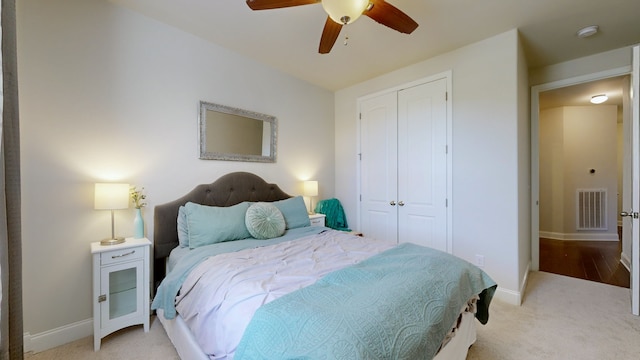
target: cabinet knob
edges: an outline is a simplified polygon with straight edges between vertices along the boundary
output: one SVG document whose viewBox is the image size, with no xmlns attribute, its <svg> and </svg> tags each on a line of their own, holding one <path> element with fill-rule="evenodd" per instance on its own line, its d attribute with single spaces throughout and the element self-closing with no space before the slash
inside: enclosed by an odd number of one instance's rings
<svg viewBox="0 0 640 360">
<path fill-rule="evenodd" d="M 399 201 L 398 204 L 399 206 L 403 206 L 406 204 L 402 201 Z"/>
<path fill-rule="evenodd" d="M 392 200 L 389 204 L 392 206 L 395 206 L 396 204 L 396 202 Z"/>
</svg>

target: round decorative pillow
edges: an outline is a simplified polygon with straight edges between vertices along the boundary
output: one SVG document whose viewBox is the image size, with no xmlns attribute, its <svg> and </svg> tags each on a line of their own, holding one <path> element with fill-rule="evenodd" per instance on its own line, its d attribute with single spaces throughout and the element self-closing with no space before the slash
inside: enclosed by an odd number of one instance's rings
<svg viewBox="0 0 640 360">
<path fill-rule="evenodd" d="M 259 202 L 251 205 L 247 210 L 245 217 L 245 224 L 250 234 L 257 239 L 268 239 L 278 237 L 283 235 L 285 230 L 285 220 L 280 210 L 273 204 L 263 202 Z"/>
</svg>

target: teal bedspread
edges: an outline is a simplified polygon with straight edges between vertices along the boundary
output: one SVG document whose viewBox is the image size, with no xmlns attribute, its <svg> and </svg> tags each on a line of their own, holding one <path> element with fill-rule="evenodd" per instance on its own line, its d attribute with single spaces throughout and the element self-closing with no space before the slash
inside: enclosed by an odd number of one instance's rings
<svg viewBox="0 0 640 360">
<path fill-rule="evenodd" d="M 489 306 L 497 285 L 486 273 L 465 261 L 446 253 L 409 243 L 405 243 L 353 266 L 331 273 L 312 285 L 284 296 L 260 307 L 250 322 L 235 353 L 235 360 L 252 359 L 432 359 L 465 303 L 475 294 L 481 293 L 476 316 L 482 323 L 487 323 Z"/>
<path fill-rule="evenodd" d="M 245 249 L 271 245 L 300 238 L 327 230 L 325 227 L 314 227 L 309 226 L 305 227 L 287 230 L 283 236 L 276 238 L 264 240 L 258 240 L 253 238 L 219 243 L 201 247 L 192 250 L 181 259 L 163 280 L 157 291 L 151 306 L 151 310 L 163 309 L 164 315 L 167 319 L 172 319 L 176 316 L 175 299 L 183 283 L 192 269 L 209 257 L 224 253 L 238 251 Z"/>
</svg>

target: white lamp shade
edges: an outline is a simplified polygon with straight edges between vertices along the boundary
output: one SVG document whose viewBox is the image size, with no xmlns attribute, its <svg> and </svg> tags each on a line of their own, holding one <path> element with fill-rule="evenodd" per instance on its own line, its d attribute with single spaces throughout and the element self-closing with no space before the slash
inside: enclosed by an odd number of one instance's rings
<svg viewBox="0 0 640 360">
<path fill-rule="evenodd" d="M 341 25 L 351 23 L 360 17 L 369 4 L 369 0 L 322 0 L 322 6 L 332 20 Z"/>
<path fill-rule="evenodd" d="M 125 209 L 129 207 L 130 192 L 130 188 L 129 184 L 115 183 L 95 183 L 95 209 L 104 210 Z"/>
<path fill-rule="evenodd" d="M 316 181 L 304 181 L 304 188 L 303 190 L 304 196 L 317 196 L 318 194 L 318 182 Z"/>
</svg>

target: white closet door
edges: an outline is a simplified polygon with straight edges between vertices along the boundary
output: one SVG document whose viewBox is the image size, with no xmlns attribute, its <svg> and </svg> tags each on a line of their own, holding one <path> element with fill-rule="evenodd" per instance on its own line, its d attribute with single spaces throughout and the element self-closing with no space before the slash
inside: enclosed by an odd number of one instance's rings
<svg viewBox="0 0 640 360">
<path fill-rule="evenodd" d="M 361 138 L 360 148 L 361 156 L 361 201 L 360 220 L 361 230 L 369 237 L 376 239 L 385 239 L 397 242 L 397 182 L 397 97 L 395 92 L 363 101 L 360 105 L 361 124 L 360 128 Z"/>
<path fill-rule="evenodd" d="M 399 91 L 398 96 L 398 229 L 400 242 L 411 242 L 448 252 L 447 243 L 446 179 L 447 175 L 446 122 L 446 80 L 442 79 Z"/>
</svg>

